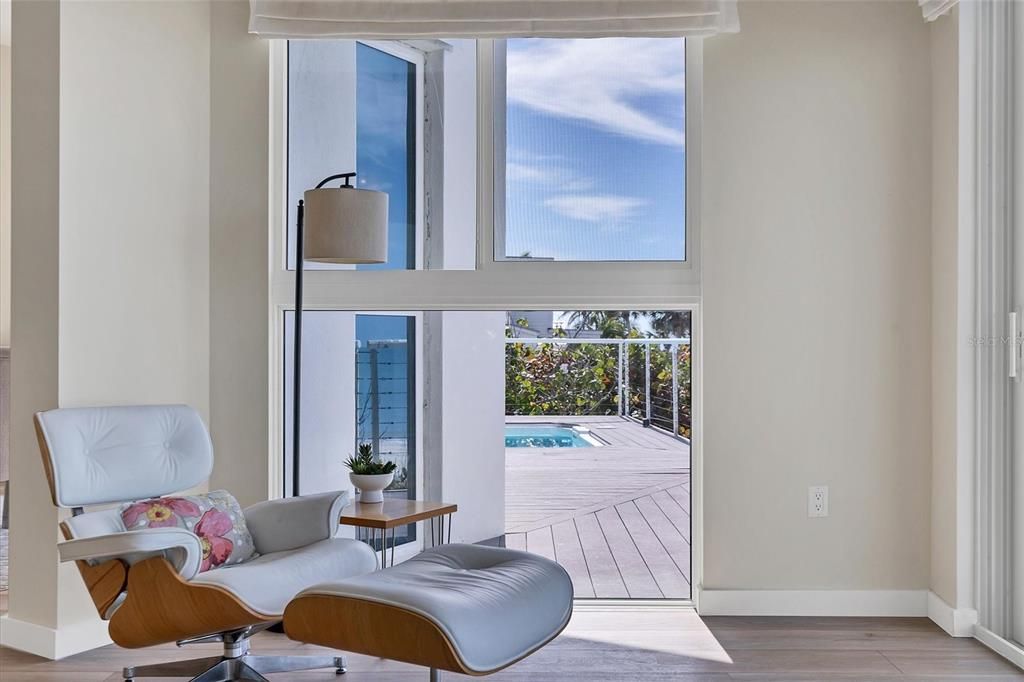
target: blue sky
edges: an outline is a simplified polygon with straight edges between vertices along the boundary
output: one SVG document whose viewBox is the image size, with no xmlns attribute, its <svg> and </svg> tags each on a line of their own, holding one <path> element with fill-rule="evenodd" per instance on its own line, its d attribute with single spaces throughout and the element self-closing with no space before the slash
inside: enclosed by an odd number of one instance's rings
<svg viewBox="0 0 1024 682">
<path fill-rule="evenodd" d="M 415 255 L 410 248 L 410 234 L 414 233 L 414 223 L 410 208 L 410 191 L 415 178 L 409 135 L 409 110 L 415 91 L 411 77 L 414 72 L 411 63 L 358 42 L 357 47 L 357 128 L 356 163 L 359 186 L 387 192 L 389 204 L 388 263 L 357 266 L 360 270 L 409 268 L 415 266 Z"/>
<path fill-rule="evenodd" d="M 511 40 L 508 44 L 506 207 L 506 256 L 554 257 L 559 260 L 681 260 L 684 256 L 683 222 L 685 214 L 685 51 L 683 39 L 611 39 L 587 40 Z"/>
</svg>

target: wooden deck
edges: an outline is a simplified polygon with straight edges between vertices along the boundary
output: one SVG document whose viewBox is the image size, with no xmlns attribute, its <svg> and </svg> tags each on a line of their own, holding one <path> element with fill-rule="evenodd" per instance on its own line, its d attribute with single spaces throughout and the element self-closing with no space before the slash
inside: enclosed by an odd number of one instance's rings
<svg viewBox="0 0 1024 682">
<path fill-rule="evenodd" d="M 577 598 L 664 598 L 687 599 L 691 597 L 690 451 L 687 444 L 666 434 L 618 417 L 507 417 L 507 423 L 561 423 L 586 425 L 606 446 L 583 448 L 506 448 L 506 546 L 530 551 L 557 560 L 572 576 Z"/>
</svg>

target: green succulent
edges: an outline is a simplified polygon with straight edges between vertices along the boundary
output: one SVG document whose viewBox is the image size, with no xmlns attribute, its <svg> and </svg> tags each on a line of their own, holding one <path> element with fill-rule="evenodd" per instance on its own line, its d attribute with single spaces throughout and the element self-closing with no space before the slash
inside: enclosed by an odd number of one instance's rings
<svg viewBox="0 0 1024 682">
<path fill-rule="evenodd" d="M 372 446 L 370 443 L 363 443 L 358 446 L 358 454 L 354 457 L 348 457 L 344 464 L 354 473 L 358 475 L 373 475 L 388 474 L 394 472 L 397 466 L 394 462 L 388 461 L 381 462 L 374 457 Z"/>
</svg>

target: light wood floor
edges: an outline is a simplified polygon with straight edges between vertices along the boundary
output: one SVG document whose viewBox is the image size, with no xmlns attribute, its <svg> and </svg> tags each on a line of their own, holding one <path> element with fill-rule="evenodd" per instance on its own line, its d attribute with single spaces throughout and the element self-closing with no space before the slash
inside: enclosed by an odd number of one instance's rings
<svg viewBox="0 0 1024 682">
<path fill-rule="evenodd" d="M 1024 680 L 1023 673 L 973 640 L 949 638 L 927 619 L 813 618 L 699 618 L 694 612 L 676 608 L 631 606 L 615 607 L 579 606 L 568 629 L 551 644 L 533 656 L 490 678 L 498 682 L 622 682 L 724 680 L 914 680 L 935 682 Z M 131 652 L 109 647 L 55 662 L 0 648 L 0 678 L 5 682 L 46 682 L 57 680 L 84 682 L 117 681 L 120 666 L 217 654 L 217 649 L 205 645 L 178 649 L 170 645 Z M 427 682 L 425 669 L 363 656 L 351 656 L 345 682 Z M 283 635 L 261 634 L 254 640 L 254 653 L 321 653 L 319 649 L 289 642 Z M 329 671 L 269 676 L 274 680 L 325 681 L 338 679 Z M 441 680 L 469 679 L 445 672 Z"/>
<path fill-rule="evenodd" d="M 509 423 L 566 423 L 587 425 L 607 445 L 588 448 L 506 448 L 506 546 L 533 552 L 557 561 L 571 574 L 577 598 L 690 598 L 691 527 L 690 518 L 690 446 L 663 433 L 618 417 L 546 417 L 506 417 Z"/>
</svg>

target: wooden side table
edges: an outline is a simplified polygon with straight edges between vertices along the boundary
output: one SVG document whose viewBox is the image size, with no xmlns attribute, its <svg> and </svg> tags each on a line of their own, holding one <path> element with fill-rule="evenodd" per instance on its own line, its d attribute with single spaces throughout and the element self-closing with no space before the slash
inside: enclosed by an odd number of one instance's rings
<svg viewBox="0 0 1024 682">
<path fill-rule="evenodd" d="M 447 542 L 451 540 L 451 515 L 459 509 L 456 504 L 415 500 L 397 499 L 385 499 L 383 503 L 354 503 L 347 506 L 341 511 L 340 525 L 356 527 L 357 539 L 364 539 L 359 536 L 364 535 L 369 544 L 377 551 L 376 544 L 378 533 L 380 537 L 381 555 L 378 566 L 387 567 L 387 531 L 391 530 L 391 548 L 390 565 L 394 566 L 394 552 L 397 528 L 415 522 L 430 520 L 431 546 L 445 544 L 445 530 L 447 526 Z"/>
</svg>

